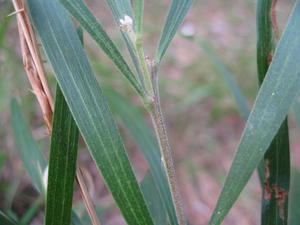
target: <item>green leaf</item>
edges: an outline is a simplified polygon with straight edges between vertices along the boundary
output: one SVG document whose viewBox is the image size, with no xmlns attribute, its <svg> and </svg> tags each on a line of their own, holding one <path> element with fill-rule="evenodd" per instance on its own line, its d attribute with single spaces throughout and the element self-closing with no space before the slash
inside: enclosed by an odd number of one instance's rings
<svg viewBox="0 0 300 225">
<path fill-rule="evenodd" d="M 98 83 L 92 72 L 76 32 L 66 11 L 56 0 L 49 1 L 43 0 L 28 0 L 28 7 L 36 29 L 39 35 L 46 54 L 51 63 L 60 87 L 71 112 L 93 158 L 115 200 L 128 224 L 153 224 L 150 214 L 135 177 L 123 144 L 116 126 Z"/>
<path fill-rule="evenodd" d="M 45 216 L 46 225 L 64 224 L 69 225 L 71 221 L 71 217 L 74 181 L 75 176 L 78 141 L 79 132 L 75 122 L 70 112 L 67 104 L 59 87 L 57 85 L 56 94 L 55 109 L 53 119 L 53 123 L 50 153 L 48 179 L 47 196 L 46 209 L 46 218 Z"/>
<path fill-rule="evenodd" d="M 2 48 L 4 44 L 6 34 L 8 33 L 7 30 L 9 27 L 9 23 L 10 25 L 11 19 L 13 17 L 9 16 L 11 17 L 6 17 L 1 20 L 2 21 L 0 27 L 0 48 Z"/>
<path fill-rule="evenodd" d="M 17 225 L 17 223 L 12 219 L 8 216 L 6 215 L 1 211 L 0 212 L 0 224 L 3 225 Z"/>
<path fill-rule="evenodd" d="M 289 225 L 298 225 L 300 220 L 300 198 L 299 200 L 300 194 L 300 172 L 295 168 L 293 168 L 292 173 L 292 178 L 291 187 L 290 196 L 289 196 L 292 201 L 290 201 L 289 212 Z"/>
<path fill-rule="evenodd" d="M 11 119 L 15 139 L 21 159 L 33 183 L 37 190 L 41 193 L 43 198 L 46 196 L 45 190 L 42 178 L 42 172 L 46 169 L 47 163 L 43 155 L 38 148 L 36 141 L 34 140 L 27 124 L 24 118 L 21 113 L 20 108 L 16 100 L 14 98 L 11 103 L 12 118 Z M 72 224 L 77 225 L 81 225 L 80 220 L 74 211 L 72 214 Z"/>
<path fill-rule="evenodd" d="M 106 0 L 107 3 L 111 10 L 116 23 L 119 27 L 120 23 L 120 19 L 124 19 L 125 15 L 129 16 L 133 19 L 134 23 L 133 30 L 134 28 L 137 37 L 139 37 L 139 34 L 136 29 L 138 25 L 140 30 L 141 28 L 140 20 L 141 15 L 137 15 L 139 16 L 138 21 L 135 21 L 130 0 Z M 120 29 L 121 34 L 124 39 L 130 54 L 132 61 L 139 76 L 139 80 L 143 88 L 144 88 L 143 74 L 142 73 L 140 62 L 137 51 L 135 40 L 132 40 L 128 33 L 123 31 L 124 30 Z"/>
<path fill-rule="evenodd" d="M 218 56 L 214 53 L 211 47 L 206 43 L 197 38 L 195 40 L 198 45 L 202 48 L 210 60 L 213 66 L 220 75 L 222 75 L 225 82 L 229 89 L 232 93 L 237 105 L 240 114 L 242 118 L 246 121 L 247 121 L 249 114 L 249 109 L 246 102 L 245 98 L 236 82 L 233 78 L 233 76 L 223 63 L 221 61 Z"/>
<path fill-rule="evenodd" d="M 78 216 L 74 211 L 73 209 L 71 216 L 72 218 L 72 225 L 83 225 L 83 223 L 82 223 L 80 218 Z"/>
<path fill-rule="evenodd" d="M 166 211 L 159 195 L 156 193 L 160 191 L 159 190 L 156 185 L 156 183 L 153 176 L 151 172 L 148 172 L 143 179 L 140 185 L 143 193 L 146 200 L 153 219 L 155 224 L 158 225 L 165 225 L 169 224 L 168 222 L 168 218 L 166 212 Z"/>
<path fill-rule="evenodd" d="M 40 208 L 42 203 L 42 199 L 40 198 L 39 198 L 33 202 L 30 206 L 28 210 L 23 214 L 19 224 L 22 225 L 26 225 L 30 224 L 30 222 L 36 214 L 37 212 Z"/>
<path fill-rule="evenodd" d="M 272 4 L 272 0 L 261 0 L 257 1 L 256 15 L 257 27 L 257 63 L 258 75 L 259 83 L 261 84 L 264 79 L 269 67 L 271 57 L 273 54 L 274 48 L 272 30 L 272 22 L 270 16 Z"/>
<path fill-rule="evenodd" d="M 106 0 L 106 1 L 110 8 L 115 19 L 115 20 L 119 25 L 119 20 L 125 16 L 123 15 L 127 15 L 133 18 L 133 15 L 132 8 L 130 0 Z"/>
<path fill-rule="evenodd" d="M 275 52 L 273 59 L 259 92 L 254 106 L 251 112 L 242 136 L 230 170 L 228 174 L 223 188 L 218 201 L 217 205 L 211 218 L 210 224 L 220 224 L 238 197 L 243 188 L 246 184 L 255 168 L 261 160 L 264 154 L 270 145 L 286 116 L 289 109 L 297 93 L 298 88 L 300 84 L 300 70 L 299 66 L 300 54 L 300 42 L 297 33 L 300 28 L 300 4 L 298 0 L 289 20 L 288 24 Z"/>
<path fill-rule="evenodd" d="M 4 153 L 0 152 L 0 176 L 1 174 L 2 168 L 4 164 L 6 157 L 6 155 Z"/>
<path fill-rule="evenodd" d="M 298 94 L 298 96 L 295 100 L 292 106 L 292 110 L 297 124 L 299 130 L 300 128 L 300 106 L 299 97 L 300 97 Z"/>
<path fill-rule="evenodd" d="M 158 62 L 160 62 L 164 55 L 170 43 L 178 29 L 185 17 L 191 7 L 194 0 L 172 0 L 172 3 L 167 17 L 165 23 L 160 40 L 157 51 L 156 58 Z"/>
<path fill-rule="evenodd" d="M 290 182 L 290 166 L 289 143 L 288 122 L 285 120 L 271 144 L 266 153 L 264 157 L 264 164 L 265 170 L 263 194 L 262 205 L 262 212 L 261 223 L 265 225 L 269 225 L 278 224 L 276 225 L 284 224 L 286 225 L 288 221 L 288 197 Z"/>
<path fill-rule="evenodd" d="M 289 138 L 288 123 L 286 118 L 264 156 L 263 165 L 265 169 L 264 180 L 262 204 L 262 210 L 261 223 L 265 225 L 271 225 L 275 224 L 280 225 L 286 225 L 288 221 L 288 197 L 290 182 L 290 161 Z M 269 67 L 270 59 L 273 54 L 274 42 L 271 17 L 271 11 L 274 6 L 274 2 L 271 0 L 259 0 L 257 3 L 257 35 L 258 39 L 257 44 L 257 53 L 258 79 L 260 84 L 262 83 Z"/>
<path fill-rule="evenodd" d="M 110 106 L 112 110 L 122 121 L 129 130 L 132 136 L 137 143 L 138 147 L 145 157 L 147 161 L 151 171 L 152 176 L 157 187 L 159 195 L 161 198 L 170 220 L 172 225 L 178 224 L 175 209 L 173 205 L 172 197 L 170 191 L 167 178 L 161 160 L 161 155 L 158 143 L 153 133 L 148 126 L 134 105 L 131 104 L 127 99 L 120 95 L 116 92 L 110 89 L 105 89 L 105 94 L 108 99 Z"/>
<path fill-rule="evenodd" d="M 209 43 L 204 42 L 200 38 L 196 37 L 190 38 L 191 37 L 186 37 L 187 39 L 191 39 L 195 41 L 204 51 L 207 55 L 216 71 L 220 74 L 222 75 L 226 85 L 227 85 L 233 96 L 237 105 L 237 107 L 241 117 L 246 121 L 247 121 L 250 111 L 247 105 L 246 99 L 244 95 L 238 85 L 234 79 L 232 74 L 228 69 L 222 62 L 218 55 L 214 53 L 213 49 L 210 47 Z M 264 168 L 263 161 L 261 161 L 257 168 L 261 187 L 263 187 L 264 183 Z M 205 89 L 201 92 L 201 88 L 206 88 L 207 89 L 211 87 L 209 86 L 205 87 L 205 86 L 201 87 L 200 86 L 199 92 L 200 97 L 205 96 Z"/>
<path fill-rule="evenodd" d="M 28 126 L 26 122 L 21 113 L 20 107 L 15 99 L 11 101 L 12 122 L 12 126 L 15 139 L 20 156 L 25 167 L 34 185 L 39 192 L 44 195 L 44 187 L 41 175 L 46 168 L 47 164 L 43 155 L 39 149 L 36 143 L 31 134 Z"/>
<path fill-rule="evenodd" d="M 182 101 L 177 104 L 178 106 L 177 112 L 181 113 L 186 110 L 195 105 L 195 104 L 200 102 L 207 97 L 210 96 L 214 87 L 211 85 L 205 84 L 192 89 L 184 97 Z"/>
<path fill-rule="evenodd" d="M 215 69 L 222 75 L 224 80 L 230 91 L 231 91 L 236 103 L 239 112 L 242 118 L 246 121 L 247 121 L 250 111 L 247 105 L 246 100 L 246 99 L 238 85 L 234 79 L 233 76 L 226 66 L 222 63 L 219 57 L 215 54 L 210 46 L 206 43 L 202 41 L 198 38 L 194 38 L 199 45 L 204 51 L 207 55 L 212 63 Z M 263 161 L 261 161 L 257 168 L 259 179 L 261 186 L 262 187 L 263 187 L 264 181 L 264 168 Z"/>
<path fill-rule="evenodd" d="M 119 51 L 115 45 L 104 30 L 102 25 L 97 20 L 82 0 L 59 0 L 69 12 L 91 36 L 96 42 L 103 50 L 125 76 L 133 86 L 136 91 L 143 97 L 144 93 L 140 84 L 137 80 Z"/>
</svg>

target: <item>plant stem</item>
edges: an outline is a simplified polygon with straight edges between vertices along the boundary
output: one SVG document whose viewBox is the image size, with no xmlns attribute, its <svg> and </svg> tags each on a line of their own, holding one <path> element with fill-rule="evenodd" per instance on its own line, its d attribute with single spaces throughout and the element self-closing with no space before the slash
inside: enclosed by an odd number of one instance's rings
<svg viewBox="0 0 300 225">
<path fill-rule="evenodd" d="M 136 33 L 137 35 L 141 35 L 142 33 L 143 16 L 144 4 L 144 0 L 136 0 L 135 3 L 135 19 L 136 19 L 135 23 L 135 27 Z"/>
<path fill-rule="evenodd" d="M 151 77 L 147 64 L 143 48 L 143 39 L 142 41 L 143 30 L 142 26 L 143 22 L 144 0 L 136 0 L 135 3 L 135 24 L 136 40 L 135 38 L 134 44 L 138 59 L 142 70 L 143 76 L 141 82 L 146 84 L 145 85 L 146 91 L 146 96 L 149 97 L 153 96 L 153 89 L 152 84 Z"/>
<path fill-rule="evenodd" d="M 185 225 L 186 222 L 183 210 L 180 192 L 178 186 L 176 179 L 175 169 L 172 154 L 168 139 L 167 130 L 164 118 L 161 107 L 159 92 L 158 84 L 157 65 L 152 65 L 151 72 L 151 76 L 154 96 L 152 105 L 147 107 L 148 111 L 151 116 L 152 122 L 154 126 L 155 131 L 160 147 L 162 155 L 162 162 L 166 171 L 167 176 L 173 201 L 179 225 Z"/>
<path fill-rule="evenodd" d="M 87 188 L 84 181 L 84 180 L 80 166 L 77 170 L 76 175 L 76 179 L 81 191 L 81 195 L 84 202 L 85 207 L 88 213 L 93 225 L 101 225 L 101 224 L 96 213 L 93 202 L 92 201 L 90 196 L 89 196 Z"/>
<path fill-rule="evenodd" d="M 142 42 L 142 38 L 141 34 L 138 34 L 136 37 L 135 46 L 138 58 L 142 69 L 143 75 L 143 82 L 145 82 L 146 94 L 148 96 L 152 96 L 154 95 L 150 72 L 149 71 L 145 57 Z"/>
<path fill-rule="evenodd" d="M 164 117 L 161 108 L 159 92 L 158 83 L 158 77 L 157 64 L 153 61 L 147 62 L 144 54 L 142 36 L 143 8 L 144 10 L 144 0 L 136 0 L 135 4 L 136 28 L 136 33 L 135 48 L 143 74 L 143 82 L 145 82 L 146 94 L 143 98 L 143 101 L 151 117 L 160 148 L 162 156 L 162 162 L 164 166 L 166 173 L 175 210 L 179 225 L 186 225 L 185 217 L 183 211 L 181 198 L 179 190 L 176 179 L 176 175 L 175 170 L 171 149 L 169 144 L 166 126 L 164 121 Z M 150 65 L 151 73 L 149 67 Z"/>
</svg>

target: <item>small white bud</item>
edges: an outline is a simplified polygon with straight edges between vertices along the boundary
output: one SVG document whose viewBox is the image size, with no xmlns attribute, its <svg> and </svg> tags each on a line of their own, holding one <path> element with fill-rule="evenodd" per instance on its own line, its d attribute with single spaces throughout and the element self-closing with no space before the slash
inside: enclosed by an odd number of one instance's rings
<svg viewBox="0 0 300 225">
<path fill-rule="evenodd" d="M 120 25 L 119 25 L 121 30 L 127 33 L 127 34 L 130 38 L 132 42 L 135 42 L 136 41 L 136 37 L 135 33 L 133 29 L 133 20 L 130 16 L 126 15 L 125 14 L 123 19 L 122 17 L 119 21 L 120 21 Z"/>
<path fill-rule="evenodd" d="M 133 26 L 133 20 L 130 16 L 126 15 L 125 14 L 123 20 L 122 18 L 118 21 L 120 21 L 120 28 L 126 32 L 132 32 L 133 28 L 132 30 Z"/>
</svg>

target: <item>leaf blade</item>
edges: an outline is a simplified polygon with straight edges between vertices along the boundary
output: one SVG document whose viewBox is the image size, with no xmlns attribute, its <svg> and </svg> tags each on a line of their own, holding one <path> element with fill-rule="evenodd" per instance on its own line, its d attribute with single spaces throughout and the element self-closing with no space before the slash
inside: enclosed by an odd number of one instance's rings
<svg viewBox="0 0 300 225">
<path fill-rule="evenodd" d="M 94 16 L 82 0 L 75 1 L 73 0 L 59 0 L 61 3 L 69 12 L 91 36 L 95 41 L 103 50 L 107 55 L 115 64 L 128 80 L 137 92 L 143 97 L 144 93 L 140 83 L 137 80 L 135 76 L 132 72 L 121 54 L 101 25 Z"/>
<path fill-rule="evenodd" d="M 147 202 L 149 206 L 150 211 L 156 225 L 164 225 L 168 224 L 168 218 L 166 212 L 166 211 L 159 195 L 157 195 L 157 192 L 159 192 L 158 187 L 157 189 L 156 183 L 151 172 L 148 172 L 144 177 L 140 185 L 143 193 Z"/>
<path fill-rule="evenodd" d="M 11 121 L 15 139 L 17 144 L 19 153 L 33 184 L 39 193 L 40 193 L 44 199 L 46 196 L 45 190 L 42 178 L 42 171 L 47 167 L 47 163 L 45 158 L 38 148 L 36 142 L 33 138 L 28 126 L 22 114 L 19 106 L 16 100 L 14 98 L 11 102 L 11 111 L 12 115 Z M 74 211 L 72 213 L 72 224 L 77 225 L 81 225 L 80 219 Z M 43 165 L 39 167 L 35 165 Z M 25 145 L 22 143 L 27 143 Z"/>
<path fill-rule="evenodd" d="M 123 144 L 116 126 L 97 81 L 93 75 L 90 66 L 84 53 L 79 39 L 69 17 L 64 9 L 56 0 L 50 1 L 32 0 L 28 0 L 28 4 L 36 29 L 40 36 L 45 51 L 56 75 L 57 80 L 63 93 L 72 114 L 94 160 L 122 213 L 128 224 L 153 224 L 150 214 L 134 175 Z"/>
<path fill-rule="evenodd" d="M 248 117 L 249 117 L 250 111 L 247 105 L 246 99 L 243 93 L 234 79 L 233 76 L 226 66 L 224 65 L 220 59 L 213 51 L 208 44 L 200 40 L 200 39 L 196 37 L 194 38 L 198 45 L 202 48 L 209 58 L 215 69 L 222 75 L 225 82 L 232 94 L 234 98 L 240 115 L 243 119 L 245 121 L 247 121 Z M 260 184 L 263 189 L 264 181 L 264 168 L 263 161 L 261 161 L 257 168 Z"/>
<path fill-rule="evenodd" d="M 143 88 L 145 88 L 145 87 L 140 60 L 138 56 L 137 45 L 137 41 L 139 37 L 139 32 L 141 28 L 141 18 L 139 18 L 143 15 L 137 14 L 133 15 L 133 11 L 132 6 L 130 0 L 106 0 L 107 3 L 111 11 L 117 26 L 120 26 L 120 19 L 124 19 L 125 14 L 126 15 L 133 19 L 133 23 L 134 22 L 133 28 L 136 38 L 136 40 L 132 40 L 132 39 L 129 34 L 121 29 L 120 30 L 121 33 L 123 38 L 124 39 L 131 57 L 133 64 L 138 75 L 139 80 Z M 134 16 L 138 16 L 136 20 L 135 20 Z"/>
<path fill-rule="evenodd" d="M 0 212 L 0 223 L 3 225 L 17 225 L 17 224 L 13 219 L 6 215 L 1 211 Z"/>
<path fill-rule="evenodd" d="M 133 12 L 130 0 L 106 0 L 106 1 L 112 12 L 114 18 L 117 24 L 118 23 L 119 23 L 120 18 L 123 18 L 125 14 L 126 15 L 130 16 L 131 18 L 135 17 L 133 16 Z"/>
<path fill-rule="evenodd" d="M 242 118 L 246 121 L 247 121 L 250 111 L 247 105 L 246 100 L 242 92 L 236 82 L 233 78 L 233 76 L 226 67 L 220 60 L 207 43 L 204 42 L 197 38 L 195 39 L 197 43 L 204 51 L 207 55 L 213 65 L 214 68 L 222 75 L 224 80 L 232 94 L 234 98 L 240 114 Z"/>
<path fill-rule="evenodd" d="M 18 149 L 20 156 L 35 187 L 40 193 L 44 195 L 44 186 L 41 177 L 41 173 L 43 172 L 47 165 L 46 161 L 43 155 L 39 149 L 29 130 L 29 128 L 24 118 L 21 113 L 20 107 L 14 98 L 11 103 L 11 111 L 12 115 L 11 120 L 15 139 Z"/>
<path fill-rule="evenodd" d="M 269 69 L 262 85 L 240 141 L 240 143 L 234 158 L 232 165 L 228 174 L 217 204 L 209 224 L 220 224 L 237 198 L 250 177 L 253 171 L 260 161 L 280 127 L 286 116 L 289 108 L 297 93 L 297 88 L 300 84 L 300 69 L 296 63 L 300 58 L 299 52 L 300 46 L 299 37 L 295 33 L 297 29 L 300 29 L 300 17 L 299 13 L 300 9 L 300 3 L 297 1 L 284 33 L 279 43 Z M 248 162 L 246 165 L 244 162 Z"/>
<path fill-rule="evenodd" d="M 293 201 L 290 201 L 289 212 L 289 224 L 292 225 L 296 225 L 299 223 L 300 217 L 300 203 L 299 199 L 300 193 L 300 171 L 295 168 L 293 168 L 292 173 L 292 182 L 290 195 L 290 199 L 293 199 Z"/>
<path fill-rule="evenodd" d="M 57 85 L 55 107 L 53 118 L 53 127 L 52 131 L 49 164 L 46 210 L 46 215 L 45 217 L 46 225 L 65 224 L 70 224 L 71 220 L 73 189 L 75 176 L 78 141 L 79 134 L 78 129 L 69 109 L 67 104 L 59 87 Z"/>
<path fill-rule="evenodd" d="M 194 0 L 172 0 L 168 15 L 165 22 L 164 26 L 159 43 L 157 50 L 156 57 L 157 62 L 160 62 L 165 54 L 166 51 L 171 41 L 174 37 L 176 32 L 183 21 L 186 15 L 191 7 Z"/>
<path fill-rule="evenodd" d="M 263 194 L 262 199 L 261 223 L 265 225 L 279 224 L 287 224 L 288 220 L 288 195 L 290 184 L 290 160 L 289 137 L 288 122 L 286 118 L 265 154 L 264 156 L 263 165 L 265 169 L 264 178 Z M 258 36 L 257 45 L 257 54 L 258 76 L 259 83 L 262 83 L 269 67 L 270 62 L 270 58 L 273 54 L 273 49 L 275 44 L 273 40 L 276 39 L 273 35 L 273 27 L 271 15 L 275 6 L 274 1 L 264 0 L 259 0 L 257 3 L 257 38 Z M 280 191 L 281 196 L 277 195 Z"/>
</svg>

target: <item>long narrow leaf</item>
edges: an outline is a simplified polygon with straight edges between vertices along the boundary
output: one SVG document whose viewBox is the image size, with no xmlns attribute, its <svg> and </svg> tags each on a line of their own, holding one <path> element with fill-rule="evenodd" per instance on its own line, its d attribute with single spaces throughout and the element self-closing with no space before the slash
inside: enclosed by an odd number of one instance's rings
<svg viewBox="0 0 300 225">
<path fill-rule="evenodd" d="M 265 225 L 271 225 L 275 224 L 279 225 L 288 223 L 288 200 L 290 181 L 290 165 L 289 144 L 289 140 L 288 125 L 287 120 L 285 120 L 271 144 L 266 153 L 264 157 L 265 177 L 263 193 L 262 206 L 262 212 L 261 223 Z"/>
<path fill-rule="evenodd" d="M 42 198 L 39 198 L 32 203 L 31 204 L 29 208 L 24 214 L 20 220 L 19 224 L 22 225 L 28 225 L 30 222 L 34 217 L 37 213 L 41 206 L 42 202 Z"/>
<path fill-rule="evenodd" d="M 12 126 L 18 151 L 29 175 L 34 185 L 39 192 L 44 195 L 44 186 L 42 180 L 41 173 L 46 169 L 47 164 L 43 155 L 39 149 L 29 130 L 28 126 L 26 122 L 21 113 L 20 108 L 15 98 L 11 103 L 12 121 Z"/>
<path fill-rule="evenodd" d="M 0 176 L 2 171 L 2 170 L 6 157 L 6 155 L 4 153 L 0 152 Z"/>
<path fill-rule="evenodd" d="M 138 110 L 125 98 L 114 91 L 110 89 L 105 89 L 105 93 L 107 97 L 110 104 L 112 110 L 122 121 L 129 130 L 132 136 L 137 143 L 141 151 L 145 157 L 149 165 L 153 179 L 156 185 L 157 185 L 158 193 L 166 210 L 172 225 L 178 224 L 175 209 L 173 205 L 172 198 L 169 187 L 167 178 L 163 167 L 161 161 L 161 155 L 158 143 L 153 133 L 143 119 L 140 114 Z"/>
<path fill-rule="evenodd" d="M 298 130 L 300 130 L 300 107 L 299 96 L 298 94 L 298 98 L 296 98 L 292 106 L 292 110 L 298 127 Z"/>
<path fill-rule="evenodd" d="M 172 0 L 172 2 L 162 33 L 158 47 L 157 52 L 156 58 L 158 62 L 160 62 L 166 51 L 170 43 L 178 29 L 185 17 L 191 7 L 194 0 Z"/>
<path fill-rule="evenodd" d="M 131 17 L 132 18 L 134 18 L 132 9 L 131 2 L 130 0 L 106 0 L 106 1 L 110 8 L 112 12 L 114 18 L 117 24 L 118 23 L 119 25 L 119 20 L 125 16 L 123 15 L 127 15 Z"/>
<path fill-rule="evenodd" d="M 234 203 L 268 148 L 284 120 L 291 105 L 297 93 L 298 88 L 300 84 L 300 69 L 299 65 L 300 55 L 300 37 L 296 34 L 300 28 L 300 4 L 298 0 L 289 20 L 288 24 L 275 52 L 273 59 L 258 95 L 254 106 L 248 120 L 230 170 L 227 177 L 216 207 L 210 221 L 210 224 L 220 224 Z"/>
<path fill-rule="evenodd" d="M 202 48 L 207 55 L 217 72 L 223 76 L 224 80 L 232 94 L 235 100 L 240 114 L 242 118 L 246 121 L 247 121 L 250 112 L 246 102 L 246 100 L 239 87 L 234 79 L 232 75 L 229 71 L 220 60 L 208 44 L 196 38 L 196 41 L 198 45 Z"/>
<path fill-rule="evenodd" d="M 128 224 L 153 224 L 151 217 L 135 177 L 123 144 L 116 126 L 97 81 L 93 75 L 89 64 L 83 50 L 79 39 L 68 15 L 64 8 L 55 0 L 50 1 L 42 0 L 27 0 L 28 4 L 35 27 L 40 37 L 45 51 L 56 75 L 57 80 L 72 114 L 93 158 L 114 198 Z"/>
<path fill-rule="evenodd" d="M 43 180 L 42 173 L 46 167 L 47 163 L 43 155 L 38 148 L 36 142 L 33 138 L 31 134 L 30 130 L 26 122 L 21 113 L 20 108 L 16 100 L 12 100 L 11 104 L 12 118 L 11 117 L 12 122 L 12 126 L 15 138 L 21 158 L 32 181 L 37 190 L 41 193 L 43 198 L 47 197 L 46 196 Z M 72 211 L 72 225 L 81 225 L 80 219 L 76 213 Z"/>
<path fill-rule="evenodd" d="M 0 224 L 3 225 L 17 225 L 17 223 L 12 219 L 8 216 L 6 215 L 1 211 L 0 212 Z"/>
<path fill-rule="evenodd" d="M 106 0 L 107 3 L 111 10 L 116 23 L 119 27 L 120 23 L 120 19 L 124 19 L 125 14 L 126 15 L 133 19 L 134 24 L 132 28 L 133 32 L 137 33 L 138 32 L 136 28 L 139 23 L 141 18 L 139 16 L 139 21 L 135 21 L 131 4 L 130 0 Z M 132 60 L 142 85 L 144 86 L 143 77 L 140 64 L 135 45 L 135 40 L 132 40 L 129 34 L 121 29 L 120 30 L 123 38 L 124 38 Z"/>
<path fill-rule="evenodd" d="M 286 225 L 288 221 L 288 196 L 290 181 L 290 159 L 289 142 L 288 123 L 286 118 L 264 156 L 264 166 L 265 170 L 263 191 L 261 223 L 265 225 L 281 224 Z M 257 44 L 257 55 L 258 75 L 259 83 L 262 83 L 269 67 L 271 57 L 273 54 L 273 40 L 275 39 L 272 34 L 273 34 L 271 16 L 274 6 L 274 2 L 271 0 L 259 0 L 257 3 L 257 35 L 258 39 Z"/>
<path fill-rule="evenodd" d="M 81 220 L 78 215 L 73 211 L 75 210 L 73 210 L 71 215 L 72 219 L 72 225 L 83 225 L 82 221 Z"/>
<path fill-rule="evenodd" d="M 167 225 L 168 223 L 168 219 L 164 205 L 162 201 L 161 200 L 160 195 L 157 195 L 157 192 L 159 192 L 158 187 L 157 189 L 156 183 L 153 176 L 151 172 L 148 172 L 143 179 L 140 185 L 143 193 L 148 204 L 151 214 L 156 225 Z"/>
<path fill-rule="evenodd" d="M 292 201 L 290 201 L 289 214 L 289 225 L 298 225 L 300 220 L 300 178 L 300 172 L 295 167 L 292 171 L 292 178 L 291 187 L 290 196 L 289 196 Z"/>
<path fill-rule="evenodd" d="M 225 82 L 228 88 L 231 92 L 234 98 L 239 112 L 241 117 L 246 121 L 247 121 L 250 111 L 247 105 L 246 99 L 244 95 L 238 85 L 233 76 L 226 66 L 222 63 L 221 59 L 216 55 L 212 49 L 209 44 L 203 41 L 197 37 L 193 37 L 192 40 L 194 40 L 204 51 L 207 55 L 211 62 L 213 66 L 217 71 L 220 75 L 222 75 Z M 261 187 L 263 187 L 264 183 L 264 166 L 262 161 L 257 167 L 259 179 Z M 190 39 L 190 37 L 187 38 Z"/>
<path fill-rule="evenodd" d="M 107 34 L 103 28 L 103 26 L 97 20 L 82 0 L 59 0 L 69 12 L 91 36 L 96 42 L 110 58 L 129 81 L 133 86 L 138 93 L 143 96 L 144 93 L 140 84 L 137 80 L 119 51 Z"/>
<path fill-rule="evenodd" d="M 59 87 L 57 85 L 55 108 L 53 119 L 53 124 L 51 142 L 51 146 L 49 162 L 48 187 L 47 188 L 46 217 L 46 225 L 64 224 L 69 225 L 71 221 L 71 217 L 74 181 L 75 176 L 78 140 L 79 133 L 75 122 L 72 117 L 67 104 Z"/>
<path fill-rule="evenodd" d="M 196 39 L 197 43 L 200 45 L 207 55 L 211 61 L 216 70 L 223 76 L 224 80 L 232 94 L 234 98 L 239 112 L 244 121 L 247 121 L 250 111 L 247 105 L 246 100 L 246 99 L 238 85 L 234 79 L 233 76 L 228 69 L 221 61 L 218 57 L 209 46 L 208 44 L 203 42 L 198 39 Z M 262 161 L 258 166 L 257 169 L 261 186 L 263 187 L 264 181 L 264 166 Z"/>
</svg>

